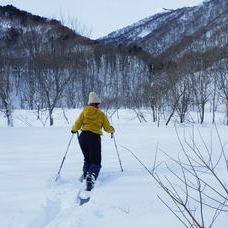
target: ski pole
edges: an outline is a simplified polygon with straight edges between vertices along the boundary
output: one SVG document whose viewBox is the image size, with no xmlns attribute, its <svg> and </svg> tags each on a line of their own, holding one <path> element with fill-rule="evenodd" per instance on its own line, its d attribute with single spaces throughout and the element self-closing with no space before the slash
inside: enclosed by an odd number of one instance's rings
<svg viewBox="0 0 228 228">
<path fill-rule="evenodd" d="M 122 173 L 123 171 L 123 169 L 120 157 L 116 142 L 114 135 L 114 133 L 111 133 L 111 138 L 115 139 L 114 140 L 114 143 L 117 154 L 118 159 L 121 170 Z"/>
<path fill-rule="evenodd" d="M 67 146 L 67 148 L 65 154 L 63 158 L 58 172 L 55 180 L 56 181 L 59 179 L 61 170 L 64 162 L 69 149 L 72 139 L 74 135 L 73 133 L 72 135 Z"/>
</svg>

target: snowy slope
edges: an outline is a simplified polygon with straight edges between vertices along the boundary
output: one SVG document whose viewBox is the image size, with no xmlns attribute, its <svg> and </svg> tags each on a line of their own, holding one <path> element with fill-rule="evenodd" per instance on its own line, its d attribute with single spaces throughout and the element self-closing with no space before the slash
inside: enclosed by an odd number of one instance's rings
<svg viewBox="0 0 228 228">
<path fill-rule="evenodd" d="M 75 197 L 81 185 L 78 180 L 81 173 L 82 157 L 76 137 L 73 141 L 63 168 L 61 178 L 57 183 L 53 181 L 65 152 L 67 144 L 70 138 L 70 126 L 65 123 L 64 119 L 59 117 L 59 127 L 38 127 L 27 127 L 24 122 L 14 122 L 18 127 L 10 128 L 4 127 L 1 121 L 0 136 L 1 141 L 0 154 L 0 228 L 87 228 L 95 227 L 106 228 L 118 228 L 159 227 L 163 228 L 172 227 L 179 228 L 183 227 L 158 199 L 157 194 L 161 195 L 165 200 L 165 195 L 149 175 L 128 152 L 121 147 L 122 145 L 134 151 L 148 167 L 152 169 L 156 145 L 174 157 L 181 151 L 177 139 L 173 125 L 166 127 L 162 126 L 158 128 L 154 123 L 139 123 L 130 112 L 122 111 L 119 114 L 120 120 L 115 115 L 112 122 L 116 129 L 116 139 L 125 171 L 121 174 L 113 141 L 107 133 L 102 137 L 103 153 L 103 167 L 98 181 L 90 202 L 80 207 L 75 202 Z M 207 125 L 201 127 L 196 125 L 200 130 L 205 139 L 205 143 L 210 143 L 210 133 L 216 134 L 213 126 Z M 224 145 L 228 143 L 228 132 L 226 126 L 218 125 Z M 219 228 L 226 228 L 228 217 L 221 215 L 214 227 Z M 190 126 L 179 125 L 178 131 L 187 135 L 193 130 Z M 79 111 L 68 111 L 69 122 L 73 123 L 75 116 Z M 212 144 L 215 149 L 219 147 L 218 139 Z M 169 173 L 164 169 L 161 173 L 169 177 Z M 27 121 L 31 120 L 32 116 L 27 114 Z M 163 156 L 158 155 L 161 160 L 168 159 Z"/>
<path fill-rule="evenodd" d="M 65 46 L 67 42 L 71 42 L 73 46 L 82 44 L 82 47 L 89 45 L 90 46 L 91 41 L 90 39 L 80 35 L 69 28 L 61 24 L 61 22 L 53 19 L 50 19 L 38 16 L 19 9 L 11 5 L 5 6 L 0 6 L 0 47 L 3 53 L 4 49 L 8 51 L 12 51 L 11 55 L 31 54 L 31 49 L 35 51 L 48 50 L 50 47 L 50 43 L 53 42 L 56 44 L 59 43 L 64 46 Z"/>
<path fill-rule="evenodd" d="M 208 48 L 216 46 L 222 46 L 227 44 L 228 9 L 228 2 L 225 0 L 212 0 L 210 1 L 206 1 L 201 5 L 193 7 L 186 7 L 175 10 L 171 10 L 165 11 L 144 19 L 138 22 L 121 29 L 113 32 L 99 39 L 100 42 L 114 46 L 125 45 L 136 45 L 140 47 L 144 50 L 153 55 L 159 55 L 172 48 L 181 46 L 181 52 L 185 49 L 206 51 Z"/>
</svg>

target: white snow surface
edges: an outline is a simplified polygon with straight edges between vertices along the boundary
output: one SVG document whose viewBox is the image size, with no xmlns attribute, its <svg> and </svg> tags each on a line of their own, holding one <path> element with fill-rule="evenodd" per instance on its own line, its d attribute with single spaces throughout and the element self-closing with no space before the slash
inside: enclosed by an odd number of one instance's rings
<svg viewBox="0 0 228 228">
<path fill-rule="evenodd" d="M 158 199 L 158 194 L 165 200 L 169 200 L 162 191 L 154 180 L 132 156 L 128 151 L 124 150 L 122 146 L 129 148 L 152 170 L 157 145 L 162 150 L 175 157 L 181 152 L 173 123 L 166 127 L 163 123 L 160 127 L 150 121 L 141 123 L 136 119 L 130 111 L 124 110 L 120 111 L 118 118 L 115 114 L 110 121 L 116 130 L 115 137 L 124 169 L 123 174 L 120 170 L 114 143 L 109 134 L 105 133 L 102 137 L 102 168 L 91 198 L 90 202 L 81 206 L 76 204 L 76 195 L 81 186 L 79 179 L 81 172 L 83 160 L 76 136 L 74 137 L 61 172 L 61 177 L 56 183 L 54 180 L 66 150 L 67 145 L 71 136 L 70 129 L 80 110 L 67 110 L 68 124 L 60 112 L 55 115 L 55 127 L 43 127 L 40 121 L 37 121 L 31 111 L 17 111 L 13 114 L 15 127 L 6 127 L 1 115 L 0 121 L 0 198 L 0 228 L 89 228 L 93 227 L 106 228 L 136 228 L 141 227 L 182 228 L 183 226 Z M 216 136 L 216 131 L 214 126 L 210 124 L 200 125 L 195 124 L 196 131 L 200 131 L 206 143 L 210 143 L 212 134 L 214 152 L 219 148 L 219 141 Z M 228 127 L 219 123 L 218 128 L 227 152 L 228 134 Z M 177 131 L 182 135 L 190 135 L 193 129 L 191 124 L 177 125 Z M 220 228 L 227 228 L 228 216 L 221 214 L 213 227 Z M 158 153 L 159 160 L 164 161 L 168 160 L 164 154 Z M 161 169 L 161 175 L 170 175 L 166 169 Z M 200 143 L 200 137 L 196 138 Z"/>
</svg>

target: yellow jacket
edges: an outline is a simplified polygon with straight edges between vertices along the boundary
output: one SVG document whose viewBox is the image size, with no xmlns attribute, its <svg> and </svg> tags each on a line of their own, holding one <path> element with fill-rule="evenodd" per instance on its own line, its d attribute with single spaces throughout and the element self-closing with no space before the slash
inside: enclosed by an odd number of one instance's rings
<svg viewBox="0 0 228 228">
<path fill-rule="evenodd" d="M 97 134 L 101 135 L 103 134 L 101 130 L 103 128 L 106 132 L 111 133 L 115 132 L 114 131 L 114 129 L 110 124 L 107 117 L 103 112 L 96 108 L 92 106 L 86 106 L 81 113 L 76 121 L 72 127 L 72 131 L 77 131 L 81 129 L 83 131 L 90 131 Z"/>
</svg>

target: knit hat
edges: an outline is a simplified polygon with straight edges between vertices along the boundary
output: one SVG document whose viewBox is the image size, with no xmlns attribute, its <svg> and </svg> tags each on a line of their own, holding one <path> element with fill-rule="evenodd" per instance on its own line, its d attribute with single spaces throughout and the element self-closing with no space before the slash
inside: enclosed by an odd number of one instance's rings
<svg viewBox="0 0 228 228">
<path fill-rule="evenodd" d="M 90 91 L 89 96 L 88 104 L 97 103 L 101 103 L 101 99 L 99 98 L 95 92 L 91 92 Z"/>
</svg>

